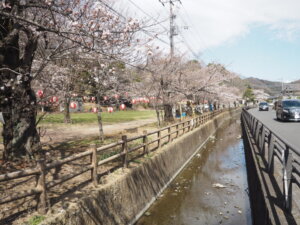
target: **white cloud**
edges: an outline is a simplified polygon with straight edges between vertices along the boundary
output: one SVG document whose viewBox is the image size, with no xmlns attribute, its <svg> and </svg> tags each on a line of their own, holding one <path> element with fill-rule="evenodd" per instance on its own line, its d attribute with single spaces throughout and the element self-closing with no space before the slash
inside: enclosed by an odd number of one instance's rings
<svg viewBox="0 0 300 225">
<path fill-rule="evenodd" d="M 184 38 L 177 36 L 175 40 L 176 46 L 183 51 L 187 51 L 186 44 L 183 43 L 183 38 L 188 44 L 190 49 L 197 53 L 224 44 L 229 44 L 249 33 L 253 26 L 263 26 L 268 27 L 270 32 L 274 33 L 274 38 L 283 39 L 287 41 L 293 41 L 300 37 L 300 0 L 181 0 L 183 6 L 176 2 L 175 13 L 177 14 L 176 23 Z M 132 4 L 129 0 L 119 0 L 118 9 L 140 19 L 148 20 L 150 15 L 154 18 L 160 21 L 165 20 L 169 15 L 168 3 L 163 7 L 159 0 L 131 0 L 149 15 L 145 14 L 139 9 Z M 155 45 L 159 45 L 168 52 L 168 46 L 158 41 Z M 168 35 L 165 31 L 165 35 L 159 35 L 160 38 L 168 42 Z M 159 33 L 164 29 L 160 26 L 156 26 L 155 32 Z M 169 27 L 169 20 L 162 24 L 167 28 Z M 186 24 L 189 28 L 186 30 L 183 28 Z"/>
<path fill-rule="evenodd" d="M 300 36 L 300 0 L 182 0 L 183 7 L 177 2 L 175 10 L 177 14 L 176 23 L 183 34 L 184 38 L 195 52 L 199 52 L 225 43 L 229 43 L 249 33 L 252 26 L 258 26 L 262 25 L 268 27 L 274 33 L 274 38 L 280 38 L 289 41 L 291 41 Z M 162 6 L 158 0 L 131 0 L 146 12 L 156 18 L 159 16 L 159 20 L 164 19 L 168 17 L 168 5 Z M 133 14 L 137 17 L 149 18 L 128 0 L 120 0 L 122 3 L 122 8 L 127 8 L 129 13 Z M 190 26 L 188 30 L 183 29 L 184 25 Z M 165 28 L 169 26 L 168 21 L 164 23 Z M 183 46 L 183 44 L 177 43 L 178 46 Z M 168 40 L 167 34 L 164 40 Z M 181 39 L 177 37 L 177 42 Z"/>
<path fill-rule="evenodd" d="M 249 31 L 251 25 L 266 25 L 278 33 L 278 37 L 290 40 L 294 38 L 294 36 L 299 34 L 300 26 L 300 16 L 299 12 L 300 6 L 300 1 L 296 0 L 241 0 L 186 0 L 183 2 L 185 10 L 179 10 L 180 17 L 189 17 L 193 24 L 190 29 L 197 29 L 198 33 L 202 33 L 202 38 L 205 45 L 199 48 L 202 49 L 219 45 L 223 43 L 234 39 L 245 34 Z M 188 34 L 185 34 L 190 36 L 189 38 L 193 38 Z"/>
</svg>

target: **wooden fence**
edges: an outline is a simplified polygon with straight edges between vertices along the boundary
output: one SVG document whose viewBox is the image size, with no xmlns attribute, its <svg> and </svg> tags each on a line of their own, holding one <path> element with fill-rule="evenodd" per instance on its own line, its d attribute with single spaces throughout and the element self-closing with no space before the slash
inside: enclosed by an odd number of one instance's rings
<svg viewBox="0 0 300 225">
<path fill-rule="evenodd" d="M 36 168 L 30 169 L 26 169 L 0 175 L 0 182 L 5 182 L 12 180 L 30 176 L 36 176 L 36 186 L 31 189 L 24 190 L 20 192 L 11 194 L 0 198 L 0 205 L 11 202 L 31 196 L 36 196 L 37 202 L 37 209 L 41 214 L 46 213 L 50 207 L 47 195 L 50 189 L 82 174 L 90 170 L 91 182 L 97 187 L 99 180 L 99 175 L 97 172 L 97 168 L 101 166 L 117 160 L 118 158 L 121 162 L 123 167 L 127 168 L 130 162 L 129 154 L 138 150 L 141 150 L 143 155 L 160 148 L 164 145 L 210 120 L 224 111 L 225 110 L 219 110 L 213 112 L 207 113 L 195 118 L 168 126 L 149 133 L 146 130 L 142 135 L 130 138 L 128 138 L 125 134 L 120 141 L 100 147 L 93 146 L 90 150 L 48 163 L 41 160 L 37 162 Z M 46 175 L 52 169 L 59 168 L 68 163 L 82 158 L 89 156 L 90 160 L 88 164 L 83 166 L 75 172 L 47 182 Z M 100 161 L 97 156 L 103 152 L 117 147 L 119 149 L 118 153 Z M 141 143 L 131 148 L 130 147 L 130 143 L 137 140 Z"/>
</svg>

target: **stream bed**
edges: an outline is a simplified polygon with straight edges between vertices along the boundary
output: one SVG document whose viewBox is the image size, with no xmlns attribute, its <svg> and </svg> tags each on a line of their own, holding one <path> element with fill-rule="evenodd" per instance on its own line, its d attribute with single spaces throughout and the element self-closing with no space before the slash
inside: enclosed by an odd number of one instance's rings
<svg viewBox="0 0 300 225">
<path fill-rule="evenodd" d="M 223 124 L 214 135 L 212 135 L 206 144 L 195 156 L 184 169 L 161 195 L 157 201 L 152 205 L 135 225 L 216 225 L 220 224 L 229 225 L 252 225 L 250 202 L 249 201 L 247 177 L 243 141 L 241 137 L 240 117 L 234 117 Z"/>
</svg>

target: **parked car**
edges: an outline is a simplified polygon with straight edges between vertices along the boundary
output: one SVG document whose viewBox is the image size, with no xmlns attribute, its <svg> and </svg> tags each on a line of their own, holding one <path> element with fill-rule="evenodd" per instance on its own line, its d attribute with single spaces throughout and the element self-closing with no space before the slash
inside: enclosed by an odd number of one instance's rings
<svg viewBox="0 0 300 225">
<path fill-rule="evenodd" d="M 260 102 L 259 105 L 259 111 L 268 111 L 269 110 L 269 106 L 267 102 Z"/>
<path fill-rule="evenodd" d="M 295 100 L 290 99 L 286 100 L 279 100 L 277 104 L 276 111 L 276 116 L 278 120 L 287 121 L 300 121 L 300 100 Z"/>
</svg>

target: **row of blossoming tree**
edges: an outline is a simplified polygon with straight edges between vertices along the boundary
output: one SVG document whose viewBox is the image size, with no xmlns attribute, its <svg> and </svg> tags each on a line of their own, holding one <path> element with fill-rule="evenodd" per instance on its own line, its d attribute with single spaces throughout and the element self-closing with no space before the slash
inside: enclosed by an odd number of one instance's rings
<svg viewBox="0 0 300 225">
<path fill-rule="evenodd" d="M 196 96 L 207 95 L 217 96 L 219 92 L 238 92 L 225 85 L 226 81 L 230 80 L 234 75 L 219 64 L 203 65 L 197 61 L 188 61 L 182 54 L 171 58 L 157 47 L 153 48 L 151 44 L 152 39 L 145 38 L 140 34 L 153 25 L 146 20 L 140 22 L 135 19 L 123 17 L 115 13 L 112 7 L 113 1 L 99 0 L 3 0 L 0 4 L 0 109 L 4 120 L 2 135 L 4 147 L 3 159 L 7 161 L 26 156 L 33 159 L 41 152 L 41 146 L 39 134 L 37 130 L 37 112 L 39 99 L 36 95 L 36 89 L 44 90 L 43 96 L 59 96 L 60 101 L 65 105 L 65 121 L 70 122 L 69 106 L 72 93 L 87 94 L 92 94 L 100 109 L 102 96 L 126 93 L 131 96 L 154 96 L 157 101 L 155 105 L 161 104 L 165 113 L 165 118 L 168 122 L 173 120 L 172 108 L 175 103 L 192 95 Z M 101 109 L 98 114 L 100 137 L 103 138 L 103 131 L 101 121 Z"/>
</svg>

